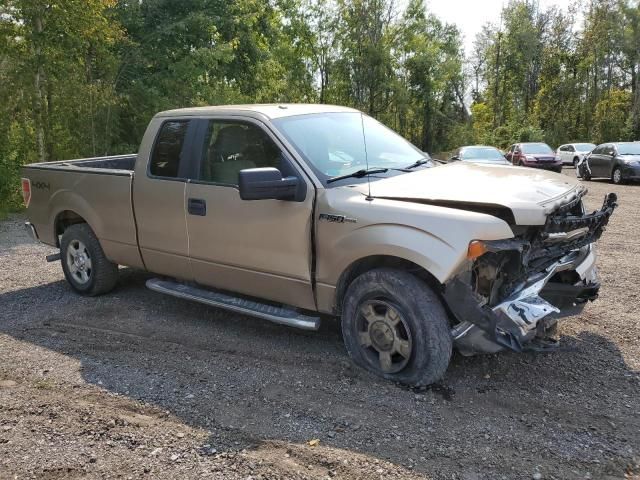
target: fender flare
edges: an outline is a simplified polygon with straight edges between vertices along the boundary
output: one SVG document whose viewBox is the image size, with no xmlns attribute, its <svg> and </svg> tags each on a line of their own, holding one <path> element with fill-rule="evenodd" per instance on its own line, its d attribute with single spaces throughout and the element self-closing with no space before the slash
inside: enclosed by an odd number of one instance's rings
<svg viewBox="0 0 640 480">
<path fill-rule="evenodd" d="M 101 238 L 101 233 L 103 229 L 103 223 L 100 217 L 90 204 L 78 194 L 70 190 L 61 190 L 54 193 L 49 202 L 49 214 L 48 216 L 51 220 L 50 228 L 55 242 L 58 246 L 57 224 L 61 214 L 67 211 L 70 211 L 84 220 L 94 232 L 98 238 Z"/>
</svg>

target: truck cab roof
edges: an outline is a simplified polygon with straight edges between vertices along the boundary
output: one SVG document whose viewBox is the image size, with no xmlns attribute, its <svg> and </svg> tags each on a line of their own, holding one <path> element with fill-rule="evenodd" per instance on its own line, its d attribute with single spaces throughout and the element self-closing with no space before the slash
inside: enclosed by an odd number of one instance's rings
<svg viewBox="0 0 640 480">
<path fill-rule="evenodd" d="M 291 116 L 322 113 L 356 112 L 360 111 L 348 107 L 320 104 L 283 104 L 257 104 L 235 105 L 211 106 L 186 108 L 164 111 L 157 114 L 156 117 L 208 116 L 211 115 L 247 115 L 252 116 L 261 115 L 269 119 L 273 119 Z"/>
</svg>

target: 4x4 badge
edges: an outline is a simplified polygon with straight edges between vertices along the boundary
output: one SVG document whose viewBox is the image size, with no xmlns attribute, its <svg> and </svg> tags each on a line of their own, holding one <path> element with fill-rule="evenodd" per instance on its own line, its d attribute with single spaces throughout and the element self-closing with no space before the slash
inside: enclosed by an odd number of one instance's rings
<svg viewBox="0 0 640 480">
<path fill-rule="evenodd" d="M 320 213 L 319 220 L 323 220 L 334 223 L 357 223 L 357 219 L 347 217 L 343 215 L 339 215 L 323 213 Z"/>
</svg>

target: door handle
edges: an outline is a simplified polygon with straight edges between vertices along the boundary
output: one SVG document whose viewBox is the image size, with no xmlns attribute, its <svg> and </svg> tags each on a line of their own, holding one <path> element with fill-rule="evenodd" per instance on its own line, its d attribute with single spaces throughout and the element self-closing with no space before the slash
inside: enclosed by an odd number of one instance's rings
<svg viewBox="0 0 640 480">
<path fill-rule="evenodd" d="M 206 216 L 206 202 L 204 199 L 188 198 L 188 213 L 191 215 Z"/>
</svg>

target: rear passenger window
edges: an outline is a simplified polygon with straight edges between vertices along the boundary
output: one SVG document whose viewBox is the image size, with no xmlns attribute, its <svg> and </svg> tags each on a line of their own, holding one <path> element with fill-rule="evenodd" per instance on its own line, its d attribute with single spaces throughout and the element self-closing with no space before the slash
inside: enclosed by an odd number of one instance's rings
<svg viewBox="0 0 640 480">
<path fill-rule="evenodd" d="M 238 185 L 238 177 L 241 170 L 254 168 L 267 167 L 278 168 L 285 176 L 292 173 L 279 148 L 267 134 L 261 128 L 247 123 L 211 120 L 209 124 L 205 142 L 199 180 L 219 184 Z"/>
<path fill-rule="evenodd" d="M 158 135 L 152 154 L 150 164 L 150 173 L 155 176 L 170 178 L 174 178 L 178 177 L 180 162 L 182 157 L 185 138 L 189 122 L 185 120 L 183 121 L 169 121 L 163 124 Z"/>
</svg>

